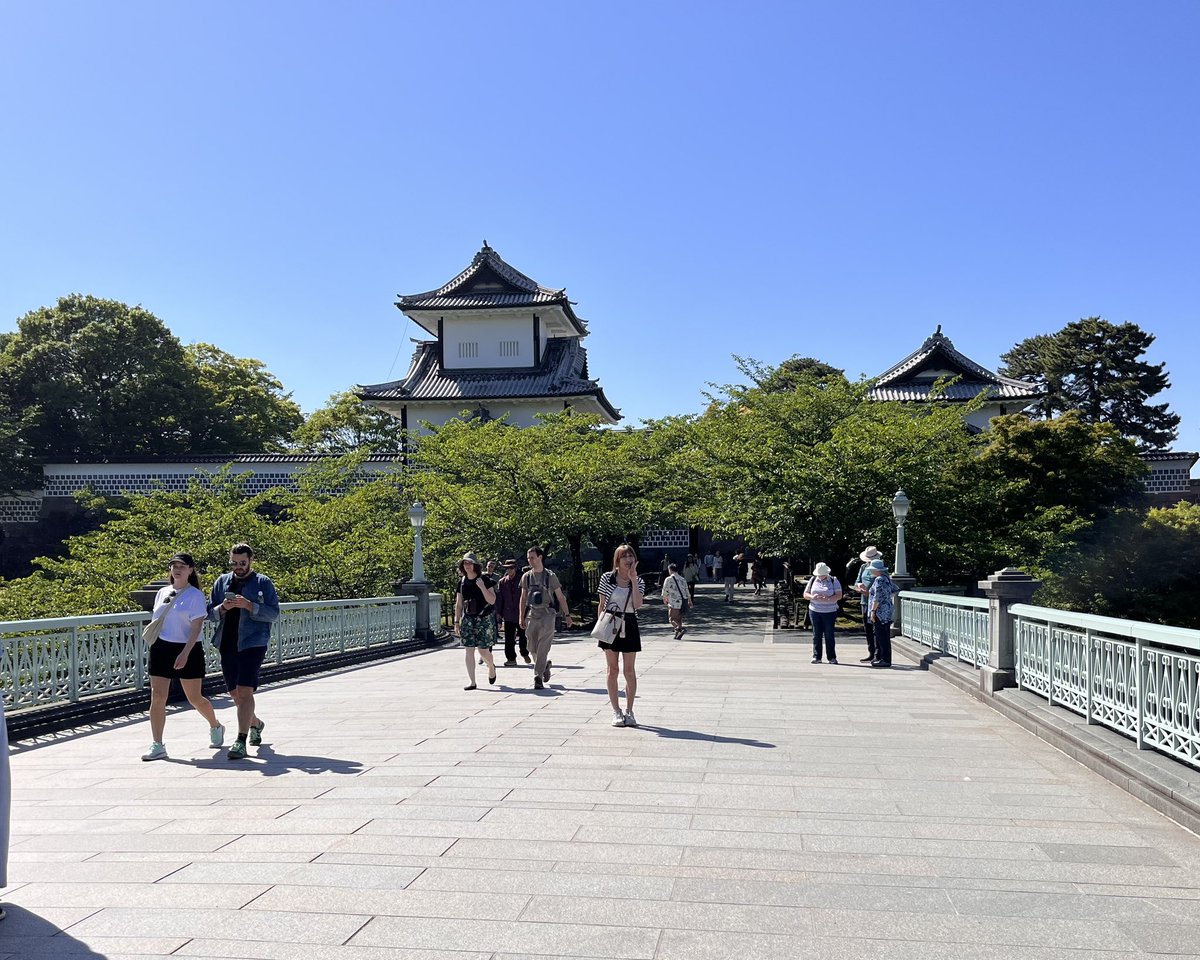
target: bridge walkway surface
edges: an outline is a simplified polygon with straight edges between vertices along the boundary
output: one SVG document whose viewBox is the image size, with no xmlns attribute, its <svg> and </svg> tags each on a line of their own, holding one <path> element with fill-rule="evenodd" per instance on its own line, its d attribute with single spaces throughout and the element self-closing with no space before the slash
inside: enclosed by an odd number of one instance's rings
<svg viewBox="0 0 1200 960">
<path fill-rule="evenodd" d="M 555 644 L 550 689 L 534 692 L 529 667 L 500 668 L 497 685 L 466 693 L 462 651 L 448 648 L 262 688 L 263 745 L 240 763 L 207 746 L 207 728 L 194 710 L 173 708 L 166 727 L 170 761 L 140 762 L 149 738 L 145 715 L 13 748 L 13 837 L 0 960 L 64 957 L 200 957 L 257 960 L 513 960 L 538 957 L 774 960 L 864 958 L 1111 958 L 1196 955 L 1200 947 L 1200 839 L 950 684 L 911 665 L 880 672 L 860 665 L 861 638 L 840 637 L 840 666 L 812 665 L 805 634 L 770 631 L 770 599 L 743 588 L 727 606 L 713 586 L 704 586 L 687 638 L 673 642 L 660 604 L 646 609 L 636 729 L 611 727 L 601 651 L 583 634 Z M 231 704 L 218 700 L 218 716 L 232 723 Z"/>
</svg>

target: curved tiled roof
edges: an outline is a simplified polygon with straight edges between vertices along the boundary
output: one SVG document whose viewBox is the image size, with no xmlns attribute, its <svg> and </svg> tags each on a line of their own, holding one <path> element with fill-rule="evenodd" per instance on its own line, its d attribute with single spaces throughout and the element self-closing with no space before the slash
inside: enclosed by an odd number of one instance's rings
<svg viewBox="0 0 1200 960">
<path fill-rule="evenodd" d="M 548 339 L 542 361 L 534 368 L 475 368 L 442 370 L 438 363 L 438 344 L 434 340 L 419 343 L 408 373 L 402 379 L 380 384 L 359 386 L 355 393 L 363 400 L 423 401 L 456 400 L 475 402 L 502 399 L 572 398 L 592 395 L 614 420 L 620 420 L 620 412 L 609 403 L 598 383 L 587 376 L 587 353 L 577 337 Z"/>
<path fill-rule="evenodd" d="M 558 305 L 577 328 L 579 335 L 586 335 L 586 323 L 575 315 L 564 288 L 554 289 L 542 286 L 507 263 L 485 242 L 470 265 L 451 280 L 436 289 L 411 295 L 400 295 L 396 305 L 404 312 L 435 310 L 465 310 L 489 308 Z"/>
<path fill-rule="evenodd" d="M 879 400 L 917 401 L 929 399 L 937 378 L 919 378 L 920 372 L 927 370 L 947 370 L 960 378 L 937 395 L 941 399 L 953 401 L 968 401 L 985 389 L 992 398 L 1032 401 L 1043 395 L 1036 385 L 1020 380 L 1001 376 L 983 367 L 955 349 L 950 339 L 942 334 L 940 324 L 934 334 L 927 338 L 920 348 L 880 375 L 869 392 L 871 398 Z"/>
</svg>

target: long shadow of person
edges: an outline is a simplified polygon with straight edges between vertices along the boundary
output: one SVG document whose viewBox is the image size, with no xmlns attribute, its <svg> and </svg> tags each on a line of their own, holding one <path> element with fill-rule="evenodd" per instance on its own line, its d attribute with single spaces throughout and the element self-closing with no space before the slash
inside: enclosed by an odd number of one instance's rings
<svg viewBox="0 0 1200 960">
<path fill-rule="evenodd" d="M 223 753 L 210 759 L 190 760 L 172 760 L 167 761 L 208 769 L 253 769 L 265 776 L 279 776 L 294 771 L 309 774 L 329 773 L 352 776 L 361 773 L 364 769 L 361 761 L 315 756 L 276 753 L 270 745 L 264 744 L 256 748 L 251 748 L 244 760 L 228 761 Z"/>
<path fill-rule="evenodd" d="M 16 887 L 14 891 L 7 894 L 3 907 L 8 916 L 0 924 L 0 955 L 25 958 L 42 957 L 60 957 L 72 960 L 104 960 L 105 955 L 91 949 L 86 943 L 71 936 L 56 924 L 39 916 L 30 909 L 20 905 L 20 887 Z M 15 897 L 18 902 L 7 900 L 10 896 Z"/>
<path fill-rule="evenodd" d="M 641 723 L 635 730 L 651 732 L 662 738 L 671 739 L 730 744 L 738 744 L 758 748 L 775 748 L 777 744 L 746 738 L 727 737 L 693 730 L 675 729 Z"/>
</svg>

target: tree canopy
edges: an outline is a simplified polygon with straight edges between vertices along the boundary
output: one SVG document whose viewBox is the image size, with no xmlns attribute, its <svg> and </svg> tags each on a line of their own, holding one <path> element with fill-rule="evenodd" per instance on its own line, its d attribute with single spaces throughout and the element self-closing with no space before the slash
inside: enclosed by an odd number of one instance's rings
<svg viewBox="0 0 1200 960">
<path fill-rule="evenodd" d="M 297 452 L 324 454 L 344 454 L 366 447 L 376 451 L 390 452 L 403 450 L 406 442 L 405 433 L 398 419 L 385 412 L 363 403 L 353 391 L 348 390 L 331 395 L 325 406 L 311 413 L 293 433 L 292 443 Z"/>
<path fill-rule="evenodd" d="M 301 421 L 300 410 L 258 360 L 241 360 L 205 343 L 185 348 L 158 318 L 144 308 L 84 295 L 71 295 L 18 319 L 18 331 L 0 336 L 0 414 L 9 414 L 0 432 L 0 443 L 11 456 L 0 467 L 0 488 L 11 490 L 37 485 L 39 465 L 50 460 L 82 460 L 203 453 L 226 454 L 278 448 Z"/>
<path fill-rule="evenodd" d="M 1144 448 L 1162 448 L 1174 441 L 1180 418 L 1169 411 L 1167 403 L 1153 404 L 1148 401 L 1170 386 L 1164 363 L 1150 364 L 1142 358 L 1156 338 L 1131 322 L 1115 324 L 1096 316 L 1070 323 L 1057 333 L 1027 338 L 1002 356 L 1001 374 L 1036 382 L 1046 393 L 1035 409 L 1043 416 L 1052 417 L 1070 410 L 1078 410 L 1087 422 L 1108 423 Z"/>
</svg>

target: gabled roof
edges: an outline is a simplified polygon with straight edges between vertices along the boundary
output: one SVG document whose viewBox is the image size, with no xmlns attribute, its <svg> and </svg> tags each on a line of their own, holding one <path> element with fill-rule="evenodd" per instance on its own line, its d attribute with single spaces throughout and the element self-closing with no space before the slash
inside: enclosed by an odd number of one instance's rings
<svg viewBox="0 0 1200 960">
<path fill-rule="evenodd" d="M 427 311 L 453 311 L 538 306 L 558 306 L 575 328 L 578 336 L 587 336 L 586 323 L 575 315 L 564 289 L 553 289 L 542 286 L 507 263 L 485 241 L 481 250 L 477 253 L 468 267 L 451 280 L 437 289 L 410 295 L 400 295 L 396 305 L 405 313 Z"/>
<path fill-rule="evenodd" d="M 442 370 L 439 365 L 438 342 L 428 341 L 419 343 L 409 370 L 404 378 L 386 383 L 356 387 L 356 396 L 365 401 L 461 401 L 472 403 L 506 399 L 524 399 L 593 397 L 614 422 L 621 420 L 620 412 L 609 403 L 598 383 L 588 377 L 586 351 L 577 337 L 548 339 L 542 361 L 534 368 L 475 368 Z"/>
<path fill-rule="evenodd" d="M 966 402 L 986 389 L 990 398 L 1032 401 L 1044 395 L 1036 385 L 1020 380 L 1001 376 L 983 367 L 955 349 L 950 339 L 942 334 L 940 324 L 935 333 L 926 339 L 920 348 L 879 376 L 869 392 L 870 398 L 879 400 L 921 401 L 929 399 L 934 385 L 938 379 L 958 377 L 958 381 L 937 395 L 939 399 Z"/>
</svg>

